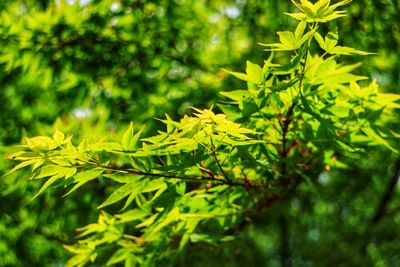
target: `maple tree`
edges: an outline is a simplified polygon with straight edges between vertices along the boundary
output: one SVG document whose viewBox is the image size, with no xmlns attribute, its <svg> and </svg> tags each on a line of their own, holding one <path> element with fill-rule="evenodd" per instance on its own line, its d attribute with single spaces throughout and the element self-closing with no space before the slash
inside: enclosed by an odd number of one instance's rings
<svg viewBox="0 0 400 267">
<path fill-rule="evenodd" d="M 300 12 L 287 14 L 299 21 L 295 30 L 278 32 L 279 43 L 263 44 L 271 53 L 261 66 L 247 60 L 245 73 L 225 71 L 247 83 L 247 89 L 221 92 L 222 100 L 215 107 L 208 109 L 193 109 L 193 114 L 176 121 L 167 115 L 161 120 L 166 129 L 153 136 L 143 137 L 143 126 L 132 124 L 111 141 L 104 138 L 83 138 L 78 142 L 73 142 L 71 137 L 57 130 L 52 137 L 42 136 L 28 138 L 20 150 L 10 155 L 9 159 L 21 162 L 6 174 L 31 166 L 32 181 L 44 181 L 35 198 L 54 185 L 66 187 L 65 196 L 79 193 L 80 188 L 94 181 L 107 185 L 108 197 L 97 206 L 101 211 L 97 222 L 80 228 L 78 242 L 64 247 L 74 254 L 66 266 L 81 266 L 91 262 L 101 262 L 110 265 L 124 262 L 126 266 L 152 266 L 174 264 L 189 246 L 197 243 L 216 244 L 235 239 L 234 231 L 238 231 L 275 205 L 287 205 L 294 197 L 303 183 L 313 183 L 326 169 L 347 168 L 346 159 L 359 158 L 366 154 L 371 147 L 381 146 L 398 153 L 391 141 L 399 136 L 385 125 L 397 119 L 393 110 L 399 108 L 400 95 L 380 92 L 375 80 L 365 85 L 362 81 L 368 78 L 354 74 L 354 70 L 361 65 L 339 63 L 343 56 L 370 54 L 353 48 L 339 45 L 338 29 L 326 33 L 320 32 L 320 25 L 343 16 L 342 6 L 351 1 L 344 0 L 335 4 L 322 0 L 314 4 L 306 0 L 292 2 Z"/>
</svg>

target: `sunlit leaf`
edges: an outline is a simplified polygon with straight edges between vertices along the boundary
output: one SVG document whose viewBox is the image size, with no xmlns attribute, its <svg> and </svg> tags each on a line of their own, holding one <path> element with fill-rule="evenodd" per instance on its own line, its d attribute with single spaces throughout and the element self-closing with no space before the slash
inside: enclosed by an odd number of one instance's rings
<svg viewBox="0 0 400 267">
<path fill-rule="evenodd" d="M 103 203 L 98 206 L 98 210 L 104 207 L 115 203 L 121 200 L 129 195 L 134 196 L 135 196 L 142 192 L 143 188 L 145 188 L 145 187 L 148 182 L 148 180 L 144 180 L 140 181 L 137 181 L 125 184 L 113 192 Z"/>
<path fill-rule="evenodd" d="M 86 183 L 98 177 L 102 174 L 104 170 L 102 169 L 93 169 L 81 172 L 80 172 L 74 176 L 74 181 L 77 182 L 71 190 L 62 197 L 64 197 L 68 195 Z"/>
</svg>

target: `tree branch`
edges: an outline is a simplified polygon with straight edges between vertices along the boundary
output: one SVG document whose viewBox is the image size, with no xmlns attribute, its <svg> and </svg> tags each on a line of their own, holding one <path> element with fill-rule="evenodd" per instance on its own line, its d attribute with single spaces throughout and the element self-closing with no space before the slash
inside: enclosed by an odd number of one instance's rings
<svg viewBox="0 0 400 267">
<path fill-rule="evenodd" d="M 178 175 L 166 173 L 158 173 L 146 172 L 133 169 L 129 169 L 112 167 L 101 164 L 97 162 L 88 162 L 77 158 L 78 161 L 98 167 L 111 171 L 120 173 L 146 176 L 171 179 L 176 179 L 188 181 L 201 183 L 211 181 L 221 185 L 238 186 L 248 188 L 246 187 L 253 186 L 246 183 L 235 182 L 216 178 L 214 174 L 207 176 L 188 176 Z M 252 185 L 255 186 L 257 185 Z"/>
<path fill-rule="evenodd" d="M 396 165 L 397 172 L 393 175 L 393 176 L 388 182 L 384 193 L 380 199 L 379 203 L 377 207 L 373 217 L 371 219 L 370 224 L 373 225 L 377 224 L 384 216 L 385 214 L 387 205 L 392 197 L 396 187 L 397 182 L 400 178 L 400 159 L 398 159 Z"/>
<path fill-rule="evenodd" d="M 287 165 L 286 161 L 289 150 L 287 146 L 287 135 L 289 131 L 289 127 L 292 121 L 292 117 L 294 112 L 294 110 L 297 104 L 296 101 L 293 101 L 290 107 L 287 112 L 284 116 L 284 121 L 282 126 L 281 124 L 282 130 L 282 149 L 280 153 L 282 162 L 281 168 L 281 172 L 282 182 L 284 185 L 288 183 L 287 178 Z M 306 48 L 304 61 L 300 75 L 299 80 L 299 93 L 301 94 L 305 72 L 306 72 L 306 67 L 310 45 L 308 41 L 307 46 L 307 48 Z"/>
<path fill-rule="evenodd" d="M 222 174 L 226 180 L 231 182 L 231 180 L 227 174 L 224 170 L 220 162 L 217 157 L 216 153 L 216 149 L 213 143 L 213 140 L 211 136 L 210 135 L 211 148 L 211 152 L 213 157 L 215 161 L 218 166 L 219 169 L 221 170 Z"/>
<path fill-rule="evenodd" d="M 280 214 L 278 222 L 279 222 L 280 234 L 280 242 L 281 240 L 280 247 L 280 253 L 281 267 L 289 267 L 291 266 L 289 258 L 290 258 L 289 249 L 289 245 L 288 238 L 289 240 L 288 231 L 288 224 L 287 219 L 284 214 Z"/>
</svg>

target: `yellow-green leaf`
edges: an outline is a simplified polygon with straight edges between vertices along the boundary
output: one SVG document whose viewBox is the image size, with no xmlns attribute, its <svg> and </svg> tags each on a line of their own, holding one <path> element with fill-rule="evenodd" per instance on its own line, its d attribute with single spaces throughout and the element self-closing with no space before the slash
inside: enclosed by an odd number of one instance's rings
<svg viewBox="0 0 400 267">
<path fill-rule="evenodd" d="M 74 176 L 74 177 L 75 182 L 77 182 L 71 190 L 62 197 L 64 197 L 68 195 L 86 183 L 100 176 L 104 171 L 103 169 L 91 169 L 86 171 L 80 172 Z"/>
<path fill-rule="evenodd" d="M 125 150 L 131 150 L 130 145 L 133 135 L 133 123 L 131 122 L 128 128 L 125 132 L 122 139 L 122 148 Z"/>
<path fill-rule="evenodd" d="M 62 144 L 63 144 L 65 136 L 62 132 L 57 129 L 56 129 L 55 133 L 53 135 L 53 139 L 56 143 L 58 146 Z"/>
<path fill-rule="evenodd" d="M 48 137 L 44 136 L 37 136 L 39 137 L 27 138 L 26 137 L 27 146 L 32 150 L 50 150 L 54 149 L 58 146 L 56 142 L 52 139 Z"/>
<path fill-rule="evenodd" d="M 130 195 L 137 195 L 142 192 L 142 189 L 146 186 L 147 182 L 147 180 L 143 180 L 141 181 L 137 181 L 123 185 L 112 193 L 103 203 L 98 206 L 98 210 L 104 207 L 115 203 L 121 200 L 127 196 Z"/>
</svg>

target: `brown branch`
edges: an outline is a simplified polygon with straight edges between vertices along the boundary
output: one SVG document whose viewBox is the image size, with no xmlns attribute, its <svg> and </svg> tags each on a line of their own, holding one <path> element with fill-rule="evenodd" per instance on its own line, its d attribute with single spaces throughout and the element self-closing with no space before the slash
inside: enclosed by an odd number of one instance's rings
<svg viewBox="0 0 400 267">
<path fill-rule="evenodd" d="M 287 162 L 286 164 L 287 156 L 289 151 L 287 147 L 287 136 L 290 124 L 292 120 L 291 118 L 293 114 L 296 104 L 297 103 L 293 102 L 285 116 L 285 120 L 283 124 L 282 133 L 282 149 L 280 153 L 282 161 L 281 170 L 281 177 L 284 178 L 283 180 L 285 184 L 287 182 L 285 177 L 287 176 Z"/>
<path fill-rule="evenodd" d="M 287 158 L 290 148 L 287 147 L 287 135 L 289 131 L 289 127 L 292 121 L 292 118 L 297 102 L 295 101 L 294 100 L 288 110 L 284 116 L 283 126 L 281 123 L 282 131 L 282 149 L 280 152 L 281 159 L 282 161 L 281 168 L 281 172 L 282 184 L 285 185 L 288 183 L 287 174 Z M 299 82 L 299 93 L 302 94 L 302 90 L 304 77 L 306 72 L 306 67 L 310 45 L 311 38 L 309 38 L 306 49 L 305 54 L 304 62 L 300 73 Z"/>
<path fill-rule="evenodd" d="M 386 208 L 395 191 L 397 182 L 400 178 L 400 159 L 399 159 L 396 164 L 397 171 L 393 176 L 388 182 L 384 193 L 380 199 L 380 200 L 373 217 L 372 217 L 370 222 L 372 226 L 373 225 L 377 224 L 384 216 L 386 212 Z"/>
<path fill-rule="evenodd" d="M 220 162 L 217 157 L 216 153 L 216 149 L 213 143 L 213 140 L 211 136 L 210 135 L 211 148 L 211 152 L 213 157 L 215 161 L 218 166 L 219 169 L 221 170 L 222 174 L 227 181 L 231 181 L 231 180 L 227 174 L 224 170 Z"/>
<path fill-rule="evenodd" d="M 79 159 L 77 159 L 78 161 L 98 167 L 111 171 L 120 173 L 146 176 L 162 178 L 183 180 L 192 182 L 196 182 L 201 183 L 211 181 L 221 185 L 237 186 L 246 187 L 250 186 L 246 183 L 232 182 L 233 181 L 218 179 L 214 174 L 207 176 L 185 176 L 166 173 L 157 173 L 147 172 L 131 169 L 120 168 L 112 167 L 100 164 L 97 162 L 90 162 Z"/>
<path fill-rule="evenodd" d="M 400 159 L 398 159 L 396 164 L 397 172 L 393 176 L 388 182 L 385 189 L 384 193 L 380 199 L 376 209 L 374 213 L 369 222 L 369 227 L 367 227 L 364 234 L 365 238 L 364 242 L 360 245 L 360 253 L 366 253 L 368 245 L 372 238 L 371 233 L 372 228 L 378 224 L 383 218 L 386 214 L 386 208 L 395 191 L 397 182 L 400 176 Z"/>
</svg>

